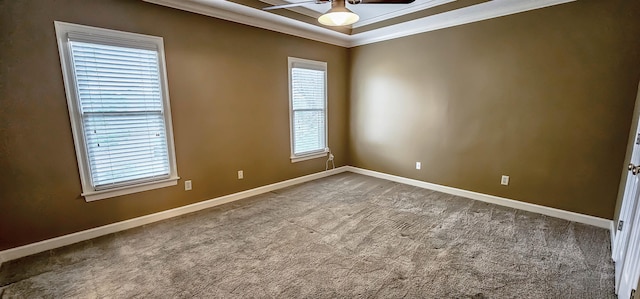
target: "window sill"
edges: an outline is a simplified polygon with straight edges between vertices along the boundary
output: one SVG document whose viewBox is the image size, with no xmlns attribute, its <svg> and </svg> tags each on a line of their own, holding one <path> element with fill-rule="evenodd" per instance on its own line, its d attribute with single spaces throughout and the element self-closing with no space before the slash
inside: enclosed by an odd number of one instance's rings
<svg viewBox="0 0 640 299">
<path fill-rule="evenodd" d="M 88 202 L 109 198 L 124 195 L 145 191 L 177 185 L 177 181 L 179 180 L 179 176 L 167 179 L 139 184 L 131 186 L 127 186 L 121 187 L 105 190 L 85 192 L 80 194 L 86 198 L 84 199 Z"/>
<path fill-rule="evenodd" d="M 327 155 L 328 151 L 323 151 L 323 152 L 307 154 L 307 155 L 296 156 L 292 156 L 291 159 L 291 163 L 294 163 L 307 160 L 319 158 L 328 156 Z"/>
</svg>

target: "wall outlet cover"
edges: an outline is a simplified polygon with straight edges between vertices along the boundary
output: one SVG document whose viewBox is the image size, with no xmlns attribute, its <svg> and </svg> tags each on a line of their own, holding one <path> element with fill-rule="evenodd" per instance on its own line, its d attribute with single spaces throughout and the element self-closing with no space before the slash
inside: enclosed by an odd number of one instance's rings
<svg viewBox="0 0 640 299">
<path fill-rule="evenodd" d="M 501 185 L 509 185 L 509 176 L 505 175 L 502 175 L 501 180 Z"/>
</svg>

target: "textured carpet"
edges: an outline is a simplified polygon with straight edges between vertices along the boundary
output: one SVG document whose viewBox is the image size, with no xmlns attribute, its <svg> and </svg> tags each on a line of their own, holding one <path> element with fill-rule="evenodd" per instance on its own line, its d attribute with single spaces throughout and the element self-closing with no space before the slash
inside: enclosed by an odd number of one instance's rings
<svg viewBox="0 0 640 299">
<path fill-rule="evenodd" d="M 6 263 L 0 267 L 1 298 L 131 298 L 241 297 L 316 298 L 399 298 L 613 298 L 613 266 L 610 260 L 610 239 L 606 230 L 549 217 L 502 207 L 401 184 L 350 173 L 344 173 L 188 215 L 106 236 Z"/>
</svg>

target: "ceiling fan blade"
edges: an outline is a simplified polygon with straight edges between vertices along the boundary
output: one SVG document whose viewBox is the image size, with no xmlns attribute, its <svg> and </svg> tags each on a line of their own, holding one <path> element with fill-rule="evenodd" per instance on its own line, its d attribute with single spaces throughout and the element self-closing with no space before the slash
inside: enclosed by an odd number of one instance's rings
<svg viewBox="0 0 640 299">
<path fill-rule="evenodd" d="M 350 4 L 408 4 L 413 2 L 416 0 L 348 0 L 349 5 Z"/>
<path fill-rule="evenodd" d="M 328 2 L 328 0 L 326 1 L 312 0 L 308 0 L 310 1 L 306 1 L 294 3 L 285 4 L 272 6 L 263 8 L 263 10 L 271 10 L 285 8 L 301 6 L 306 4 L 313 3 L 319 4 L 322 3 Z"/>
</svg>

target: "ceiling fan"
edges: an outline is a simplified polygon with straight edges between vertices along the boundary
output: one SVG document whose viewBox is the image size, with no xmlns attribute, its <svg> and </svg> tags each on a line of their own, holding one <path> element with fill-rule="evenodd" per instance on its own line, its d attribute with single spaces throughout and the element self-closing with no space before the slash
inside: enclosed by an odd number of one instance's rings
<svg viewBox="0 0 640 299">
<path fill-rule="evenodd" d="M 364 4 L 408 4 L 413 2 L 416 0 L 340 0 L 312 0 L 308 1 L 305 1 L 267 7 L 262 10 L 270 10 L 293 7 L 300 6 L 311 3 L 318 4 L 331 3 L 332 8 L 317 19 L 321 24 L 329 26 L 343 26 L 353 24 L 359 20 L 359 16 L 346 8 L 346 2 L 353 5 Z"/>
</svg>

